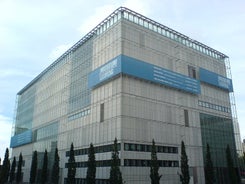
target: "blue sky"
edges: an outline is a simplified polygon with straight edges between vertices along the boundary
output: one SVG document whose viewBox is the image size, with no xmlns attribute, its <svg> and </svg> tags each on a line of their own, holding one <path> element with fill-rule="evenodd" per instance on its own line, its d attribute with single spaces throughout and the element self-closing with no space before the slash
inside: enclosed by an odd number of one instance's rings
<svg viewBox="0 0 245 184">
<path fill-rule="evenodd" d="M 244 45 L 245 41 L 245 0 L 239 0 L 232 1 L 228 0 L 211 0 L 207 1 L 199 0 L 113 0 L 88 1 L 86 0 L 36 0 L 32 1 L 28 0 L 1 0 L 0 3 L 0 96 L 0 157 L 3 158 L 5 150 L 9 145 L 14 114 L 16 94 L 21 89 L 52 62 L 105 18 L 117 8 L 121 6 L 124 6 L 144 15 L 209 46 L 229 56 L 230 60 L 235 95 L 237 107 L 238 119 L 240 124 L 241 138 L 245 138 L 245 111 L 243 107 L 245 106 L 245 63 L 243 62 L 245 57 Z"/>
</svg>

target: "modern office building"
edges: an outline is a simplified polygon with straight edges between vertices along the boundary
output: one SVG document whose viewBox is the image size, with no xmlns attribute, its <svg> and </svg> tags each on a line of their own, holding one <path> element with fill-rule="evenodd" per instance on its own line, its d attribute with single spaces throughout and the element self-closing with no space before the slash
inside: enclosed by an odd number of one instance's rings
<svg viewBox="0 0 245 184">
<path fill-rule="evenodd" d="M 157 154 L 160 166 L 159 173 L 163 175 L 160 182 L 171 184 L 179 183 L 181 142 L 183 140 L 185 144 L 190 166 L 191 183 L 205 184 L 204 169 L 204 164 L 207 142 L 210 146 L 215 169 L 217 183 L 228 183 L 225 149 L 228 144 L 230 146 L 236 168 L 237 166 L 236 153 L 242 151 L 233 95 L 233 89 L 228 56 L 157 22 L 126 8 L 122 7 L 116 10 L 22 89 L 18 92 L 13 135 L 11 139 L 12 156 L 18 157 L 21 151 L 24 160 L 23 169 L 23 181 L 29 182 L 30 168 L 33 151 L 37 150 L 40 168 L 45 148 L 48 152 L 51 166 L 54 149 L 58 147 L 60 159 L 60 183 L 64 183 L 67 176 L 67 163 L 71 143 L 74 144 L 76 164 L 76 183 L 84 183 L 86 176 L 86 164 L 88 157 L 88 149 L 91 142 L 95 147 L 97 167 L 96 173 L 97 183 L 108 183 L 112 146 L 114 139 L 118 139 L 123 180 L 128 184 L 148 184 L 150 180 L 150 172 L 149 165 L 151 157 L 151 145 L 154 138 L 157 148 Z"/>
</svg>

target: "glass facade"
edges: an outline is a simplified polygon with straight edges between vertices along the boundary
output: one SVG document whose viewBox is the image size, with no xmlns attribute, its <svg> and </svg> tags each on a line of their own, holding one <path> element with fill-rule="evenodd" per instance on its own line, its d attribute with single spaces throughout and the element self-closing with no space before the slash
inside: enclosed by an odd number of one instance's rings
<svg viewBox="0 0 245 184">
<path fill-rule="evenodd" d="M 37 129 L 34 134 L 35 134 L 35 138 L 33 138 L 37 141 L 44 140 L 42 139 L 47 139 L 53 136 L 57 136 L 58 132 L 58 122 L 57 122 L 50 124 L 44 127 Z"/>
<path fill-rule="evenodd" d="M 24 132 L 31 129 L 32 127 L 33 118 L 34 112 L 35 96 L 35 92 L 36 90 L 35 86 L 32 86 L 28 91 L 28 92 L 22 95 L 18 95 L 18 106 L 16 114 L 17 119 L 16 117 L 15 124 L 14 135 L 16 135 Z"/>
<path fill-rule="evenodd" d="M 229 113 L 231 113 L 231 108 L 229 107 L 227 107 L 211 103 L 199 100 L 198 103 L 199 106 L 204 107 L 210 109 L 212 109 L 218 111 Z"/>
<path fill-rule="evenodd" d="M 93 43 L 90 39 L 89 41 L 75 50 L 72 55 L 71 60 L 70 82 L 70 86 L 69 101 L 68 113 L 74 112 L 79 110 L 89 105 L 91 100 L 91 92 L 87 85 L 88 77 L 88 73 L 91 71 L 93 54 Z"/>
<path fill-rule="evenodd" d="M 228 174 L 227 167 L 226 155 L 226 151 L 227 145 L 229 145 L 233 159 L 235 167 L 237 167 L 237 159 L 234 134 L 232 120 L 227 118 L 206 114 L 200 113 L 201 132 L 202 136 L 203 152 L 203 158 L 205 161 L 206 151 L 206 145 L 209 144 L 211 153 L 211 156 L 215 170 L 216 174 L 216 180 L 220 183 L 226 183 Z"/>
</svg>

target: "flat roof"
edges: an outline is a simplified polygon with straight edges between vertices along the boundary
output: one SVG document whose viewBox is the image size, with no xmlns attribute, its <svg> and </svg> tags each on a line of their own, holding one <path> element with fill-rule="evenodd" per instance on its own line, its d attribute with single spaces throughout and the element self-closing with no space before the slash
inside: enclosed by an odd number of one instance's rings
<svg viewBox="0 0 245 184">
<path fill-rule="evenodd" d="M 116 23 L 121 19 L 125 19 L 129 21 L 137 24 L 153 31 L 190 48 L 200 52 L 216 59 L 225 60 L 223 59 L 228 58 L 228 56 L 197 41 L 192 39 L 187 36 L 176 31 L 153 20 L 144 16 L 125 7 L 120 7 L 117 9 L 101 22 L 87 34 L 57 59 L 49 66 L 38 75 L 29 83 L 22 89 L 16 95 L 20 95 L 31 86 L 41 78 L 52 69 L 67 56 L 77 49 L 78 47 L 82 45 L 94 36 L 99 35 L 106 31 L 110 27 Z"/>
</svg>

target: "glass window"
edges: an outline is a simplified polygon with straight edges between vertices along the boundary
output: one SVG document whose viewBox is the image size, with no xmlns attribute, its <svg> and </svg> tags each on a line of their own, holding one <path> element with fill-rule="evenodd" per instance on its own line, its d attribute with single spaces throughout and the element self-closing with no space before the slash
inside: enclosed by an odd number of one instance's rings
<svg viewBox="0 0 245 184">
<path fill-rule="evenodd" d="M 176 147 L 173 148 L 173 153 L 178 153 L 178 148 Z"/>
<path fill-rule="evenodd" d="M 100 106 L 100 122 L 103 122 L 104 120 L 104 104 L 103 102 Z"/>
<path fill-rule="evenodd" d="M 151 146 L 150 145 L 146 145 L 146 150 L 147 152 L 151 152 Z"/>
<path fill-rule="evenodd" d="M 179 162 L 178 161 L 174 161 L 174 167 L 179 167 Z"/>
<path fill-rule="evenodd" d="M 184 116 L 185 126 L 188 127 L 189 127 L 189 121 L 188 110 L 185 109 L 184 112 Z"/>
<path fill-rule="evenodd" d="M 166 32 L 163 28 L 162 31 L 162 35 L 166 36 Z"/>
<path fill-rule="evenodd" d="M 134 16 L 134 21 L 137 25 L 138 24 L 138 20 L 139 21 L 137 16 Z"/>
<path fill-rule="evenodd" d="M 158 27 L 158 33 L 161 34 L 161 29 L 162 28 Z"/>
<path fill-rule="evenodd" d="M 124 166 L 130 166 L 129 161 L 128 159 L 124 159 Z"/>
<path fill-rule="evenodd" d="M 198 101 L 198 105 L 201 106 L 202 106 L 202 102 L 200 101 Z"/>
<path fill-rule="evenodd" d="M 147 164 L 146 160 L 141 160 L 141 165 L 144 166 L 142 167 L 147 166 Z"/>
<path fill-rule="evenodd" d="M 122 12 L 118 13 L 117 18 L 117 20 L 121 19 L 121 13 Z"/>
<path fill-rule="evenodd" d="M 155 25 L 153 25 L 153 29 L 156 33 L 157 31 L 157 26 Z"/>
<path fill-rule="evenodd" d="M 130 144 L 130 151 L 135 151 L 136 150 L 135 145 L 136 144 Z"/>
<path fill-rule="evenodd" d="M 196 45 L 197 44 L 193 43 L 193 48 L 196 49 Z"/>
<path fill-rule="evenodd" d="M 176 40 L 177 42 L 178 38 L 178 37 L 175 33 L 174 36 L 174 40 Z"/>
<path fill-rule="evenodd" d="M 149 29 L 151 29 L 152 31 L 153 27 L 153 26 L 150 22 L 149 25 Z"/>
<path fill-rule="evenodd" d="M 142 27 L 143 23 L 143 20 L 141 19 L 139 19 L 139 23 Z"/>
<path fill-rule="evenodd" d="M 141 145 L 141 151 L 144 152 L 146 151 L 145 145 Z"/>
<path fill-rule="evenodd" d="M 158 150 L 158 152 L 163 153 L 163 146 L 157 146 Z"/>
<path fill-rule="evenodd" d="M 124 11 L 123 13 L 123 17 L 126 19 L 128 19 L 128 12 Z"/>
<path fill-rule="evenodd" d="M 108 21 L 110 21 L 110 26 L 114 25 L 113 24 L 113 18 L 112 18 Z"/>
<path fill-rule="evenodd" d="M 174 35 L 175 34 L 171 33 L 170 34 L 171 39 L 174 39 Z"/>
<path fill-rule="evenodd" d="M 188 66 L 188 71 L 189 77 L 196 79 L 196 68 L 192 66 Z"/>
<path fill-rule="evenodd" d="M 136 144 L 136 151 L 140 151 L 141 149 L 140 145 L 141 146 L 140 144 Z"/>
<path fill-rule="evenodd" d="M 226 166 L 226 154 L 224 150 L 226 149 L 227 145 L 230 145 L 230 148 L 233 156 L 232 157 L 236 155 L 235 139 L 233 130 L 233 126 L 232 119 L 227 119 L 223 117 L 214 116 L 209 114 L 204 114 L 200 113 L 201 132 L 202 138 L 203 151 L 205 153 L 207 142 L 209 145 L 211 149 L 212 147 L 211 158 L 215 160 L 214 165 L 214 167 L 219 168 L 227 167 Z M 217 181 L 217 183 L 222 183 L 221 181 Z M 225 173 L 220 173 L 223 174 Z"/>
<path fill-rule="evenodd" d="M 173 153 L 173 147 L 168 147 L 168 153 Z"/>
<path fill-rule="evenodd" d="M 186 40 L 184 39 L 183 38 L 182 42 L 185 46 L 186 44 Z"/>
<path fill-rule="evenodd" d="M 199 52 L 200 50 L 200 46 L 198 45 L 197 44 L 196 48 Z"/>
<path fill-rule="evenodd" d="M 133 15 L 129 14 L 129 20 L 133 22 Z"/>
<path fill-rule="evenodd" d="M 131 166 L 136 166 L 136 160 L 132 159 L 131 162 Z"/>
<path fill-rule="evenodd" d="M 144 27 L 148 28 L 148 22 L 146 21 L 144 21 Z"/>
<path fill-rule="evenodd" d="M 116 14 L 114 17 L 114 23 L 118 22 L 117 21 L 117 17 L 118 18 Z"/>
</svg>

